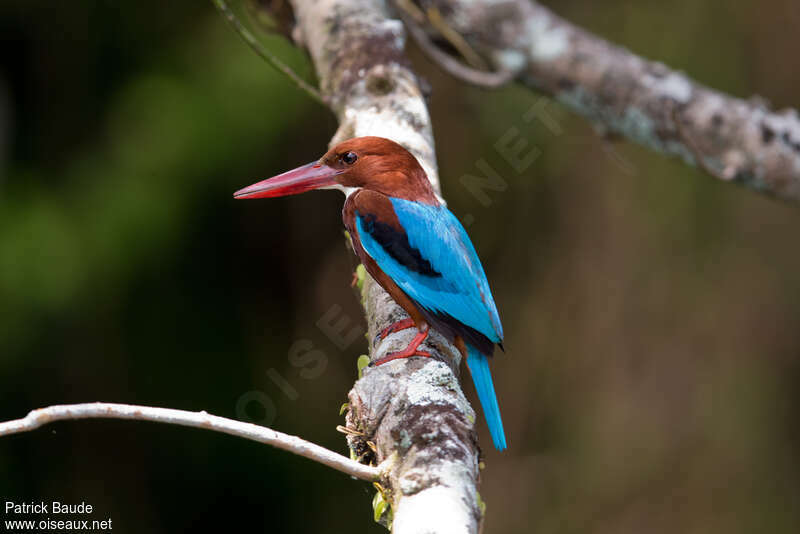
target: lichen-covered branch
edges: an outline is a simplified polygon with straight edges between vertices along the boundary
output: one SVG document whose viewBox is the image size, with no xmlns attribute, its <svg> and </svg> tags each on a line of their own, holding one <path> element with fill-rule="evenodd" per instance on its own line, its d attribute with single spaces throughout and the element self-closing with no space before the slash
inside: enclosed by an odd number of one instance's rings
<svg viewBox="0 0 800 534">
<path fill-rule="evenodd" d="M 392 466 L 382 486 L 382 498 L 392 506 L 380 518 L 397 533 L 477 533 L 481 515 L 477 493 L 478 451 L 474 427 L 475 415 L 462 393 L 457 377 L 460 355 L 442 336 L 433 332 L 425 346 L 436 358 L 410 358 L 367 369 L 349 394 L 348 443 L 361 459 L 378 463 L 389 460 Z M 437 191 L 439 187 L 430 119 L 419 84 L 404 55 L 405 35 L 403 24 L 392 16 L 386 4 L 378 0 L 292 0 L 298 24 L 295 38 L 308 48 L 321 81 L 322 92 L 341 122 L 331 145 L 351 137 L 374 135 L 394 139 L 416 155 Z M 371 340 L 385 327 L 405 314 L 367 274 L 361 289 Z M 414 332 L 406 329 L 370 346 L 370 357 L 374 360 L 405 346 Z"/>
<path fill-rule="evenodd" d="M 589 119 L 605 130 L 619 134 L 664 154 L 675 155 L 723 180 L 734 182 L 758 191 L 794 201 L 800 200 L 800 118 L 795 110 L 771 111 L 761 99 L 742 100 L 711 89 L 660 63 L 645 60 L 623 48 L 612 44 L 566 21 L 539 4 L 528 0 L 420 0 L 425 9 L 432 7 L 442 14 L 445 23 L 465 38 L 475 50 L 490 58 L 497 70 L 514 72 L 523 83 L 551 95 L 567 107 Z"/>
</svg>

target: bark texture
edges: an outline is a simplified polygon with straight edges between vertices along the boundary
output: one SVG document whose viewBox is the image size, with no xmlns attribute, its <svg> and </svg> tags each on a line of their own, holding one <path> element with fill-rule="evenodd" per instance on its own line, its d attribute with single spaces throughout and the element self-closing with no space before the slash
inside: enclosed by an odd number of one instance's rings
<svg viewBox="0 0 800 534">
<path fill-rule="evenodd" d="M 449 26 L 461 35 L 480 53 L 491 60 L 498 70 L 510 71 L 522 82 L 553 97 L 567 107 L 591 120 L 603 130 L 619 134 L 664 154 L 677 156 L 720 179 L 737 183 L 758 191 L 794 201 L 800 200 L 800 119 L 796 110 L 771 111 L 763 99 L 739 99 L 708 88 L 658 62 L 647 61 L 566 21 L 539 4 L 528 0 L 420 0 L 423 9 L 436 8 Z"/>
<path fill-rule="evenodd" d="M 463 394 L 458 381 L 459 352 L 435 332 L 424 346 L 436 359 L 409 358 L 366 370 L 349 395 L 348 428 L 356 432 L 347 439 L 356 456 L 376 464 L 388 459 L 391 466 L 383 483 L 383 498 L 392 505 L 380 517 L 395 533 L 477 533 L 481 515 L 477 490 L 479 452 L 474 428 L 475 414 Z M 419 84 L 404 55 L 405 35 L 402 23 L 392 16 L 386 3 L 369 0 L 291 0 L 299 23 L 293 37 L 308 48 L 321 81 L 322 92 L 341 122 L 331 145 L 351 137 L 375 135 L 393 139 L 409 149 L 423 165 L 437 193 L 439 188 L 430 118 Z M 367 274 L 361 291 L 372 341 L 384 327 L 407 315 Z M 369 346 L 372 361 L 406 345 L 415 331 L 406 329 Z"/>
</svg>

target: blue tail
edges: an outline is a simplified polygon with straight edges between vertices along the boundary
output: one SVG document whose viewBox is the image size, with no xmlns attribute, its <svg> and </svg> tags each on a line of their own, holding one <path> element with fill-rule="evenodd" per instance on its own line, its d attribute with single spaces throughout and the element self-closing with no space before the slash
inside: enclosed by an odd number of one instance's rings
<svg viewBox="0 0 800 534">
<path fill-rule="evenodd" d="M 467 345 L 468 352 L 467 359 L 467 365 L 471 373 L 476 390 L 485 415 L 493 442 L 496 448 L 501 451 L 506 449 L 507 445 L 499 408 L 490 372 L 488 358 L 477 351 L 474 347 Z"/>
</svg>

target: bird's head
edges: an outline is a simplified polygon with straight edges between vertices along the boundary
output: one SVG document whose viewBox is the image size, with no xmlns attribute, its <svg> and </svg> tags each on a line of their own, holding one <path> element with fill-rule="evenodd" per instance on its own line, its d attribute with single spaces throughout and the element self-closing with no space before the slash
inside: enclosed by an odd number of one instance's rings
<svg viewBox="0 0 800 534">
<path fill-rule="evenodd" d="M 390 196 L 432 204 L 439 204 L 424 171 L 415 157 L 398 143 L 381 137 L 359 137 L 342 142 L 331 149 L 319 160 L 249 186 L 234 193 L 236 199 L 277 197 L 291 195 L 318 189 L 339 189 L 348 194 L 360 188 L 373 190 Z"/>
</svg>

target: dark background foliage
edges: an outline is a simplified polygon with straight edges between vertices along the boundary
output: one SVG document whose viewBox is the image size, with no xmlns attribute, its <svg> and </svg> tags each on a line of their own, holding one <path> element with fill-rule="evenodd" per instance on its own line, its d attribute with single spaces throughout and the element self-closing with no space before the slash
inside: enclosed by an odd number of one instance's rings
<svg viewBox="0 0 800 534">
<path fill-rule="evenodd" d="M 342 198 L 330 191 L 271 201 L 233 202 L 232 190 L 319 157 L 337 125 L 332 115 L 292 87 L 245 47 L 206 1 L 62 2 L 4 0 L 0 10 L 0 419 L 11 419 L 48 404 L 101 400 L 173 407 L 272 422 L 273 426 L 345 453 L 344 438 L 334 430 L 366 342 L 339 343 L 316 325 L 321 318 L 363 323 L 358 301 L 349 285 L 354 259 L 344 246 L 339 215 Z M 507 353 L 496 358 L 494 372 L 511 446 L 503 455 L 487 448 L 481 493 L 488 506 L 487 532 L 796 532 L 800 522 L 798 391 L 800 344 L 800 210 L 715 180 L 629 143 L 603 140 L 588 123 L 521 87 L 490 92 L 464 87 L 433 68 L 411 47 L 414 64 L 433 87 L 431 104 L 444 193 L 455 213 L 464 219 L 482 258 L 504 321 Z M 10 500 L 88 501 L 121 532 L 221 531 L 300 532 L 383 531 L 371 519 L 372 488 L 328 469 L 261 445 L 203 431 L 130 422 L 89 421 L 60 424 L 0 441 L 0 495 Z M 796 67 L 800 10 L 792 0 L 676 2 L 568 0 L 551 4 L 560 14 L 622 45 L 736 96 L 763 95 L 778 107 L 800 107 L 800 72 Z M 492 146 L 512 127 L 541 153 L 529 169 L 517 174 Z M 461 183 L 483 158 L 508 182 L 506 191 L 488 191 L 488 205 Z M 264 40 L 308 79 L 314 72 L 304 55 L 274 36 Z M 321 364 L 310 370 L 292 365 L 289 352 L 314 349 Z M 558 126 L 522 119 L 526 111 L 542 104 Z M 490 443 L 481 420 L 481 443 Z"/>
</svg>

